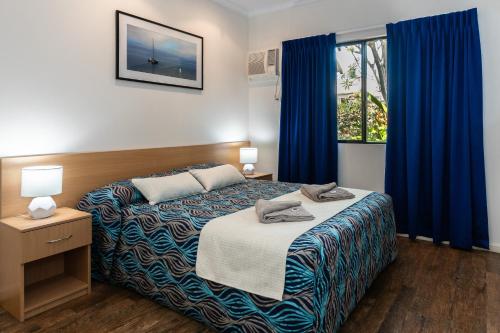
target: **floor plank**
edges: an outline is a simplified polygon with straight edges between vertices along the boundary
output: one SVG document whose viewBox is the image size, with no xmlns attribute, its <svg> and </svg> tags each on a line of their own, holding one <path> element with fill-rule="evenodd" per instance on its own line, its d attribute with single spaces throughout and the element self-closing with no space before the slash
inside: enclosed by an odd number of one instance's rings
<svg viewBox="0 0 500 333">
<path fill-rule="evenodd" d="M 366 295 L 341 329 L 341 333 L 362 332 L 470 332 L 500 333 L 500 255 L 483 251 L 464 251 L 452 249 L 446 246 L 438 247 L 424 241 L 410 241 L 404 238 L 399 238 L 399 258 L 376 279 Z M 136 333 L 147 332 L 212 333 L 210 329 L 174 311 L 169 310 L 133 292 L 103 283 L 94 282 L 92 294 L 73 301 L 20 323 L 5 312 L 0 312 L 0 333 L 29 332 L 59 332 L 63 333 L 82 332 L 110 332 L 117 333 L 132 332 Z"/>
</svg>

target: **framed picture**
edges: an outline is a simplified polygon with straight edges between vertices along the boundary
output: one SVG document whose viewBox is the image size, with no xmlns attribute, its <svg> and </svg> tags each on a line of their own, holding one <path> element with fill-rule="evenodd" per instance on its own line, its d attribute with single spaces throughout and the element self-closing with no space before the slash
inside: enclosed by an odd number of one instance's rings
<svg viewBox="0 0 500 333">
<path fill-rule="evenodd" d="M 116 10 L 116 79 L 181 87 L 203 90 L 203 38 L 199 36 L 155 22 L 126 13 Z"/>
</svg>

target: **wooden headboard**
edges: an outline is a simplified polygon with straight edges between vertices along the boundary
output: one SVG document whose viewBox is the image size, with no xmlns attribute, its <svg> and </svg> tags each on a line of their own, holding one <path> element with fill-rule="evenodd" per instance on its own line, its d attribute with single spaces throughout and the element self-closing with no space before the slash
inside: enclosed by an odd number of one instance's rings
<svg viewBox="0 0 500 333">
<path fill-rule="evenodd" d="M 154 173 L 198 163 L 215 162 L 232 164 L 239 167 L 239 148 L 250 146 L 248 141 L 177 147 L 115 151 L 107 152 L 59 154 L 17 157 L 0 158 L 0 218 L 24 213 L 31 199 L 20 197 L 21 168 L 28 166 L 41 165 L 60 165 L 64 166 L 63 175 L 63 193 L 53 197 L 58 206 L 74 207 L 84 194 L 92 190 L 118 180 L 128 179 L 133 177 Z"/>
</svg>

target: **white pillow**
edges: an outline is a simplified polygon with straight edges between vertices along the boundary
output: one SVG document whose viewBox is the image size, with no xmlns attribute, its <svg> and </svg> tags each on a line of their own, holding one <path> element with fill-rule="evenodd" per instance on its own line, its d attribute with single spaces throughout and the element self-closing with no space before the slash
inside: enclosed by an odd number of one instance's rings
<svg viewBox="0 0 500 333">
<path fill-rule="evenodd" d="M 140 178 L 133 179 L 131 180 L 134 185 L 144 196 L 149 201 L 150 205 L 154 205 L 159 202 L 175 199 L 187 196 L 204 192 L 204 189 L 198 181 L 188 172 L 185 172 L 180 174 L 162 177 Z"/>
<path fill-rule="evenodd" d="M 245 177 L 232 165 L 228 164 L 224 165 L 206 169 L 193 169 L 189 171 L 203 186 L 207 191 L 217 189 L 235 184 L 242 183 L 246 181 Z"/>
</svg>

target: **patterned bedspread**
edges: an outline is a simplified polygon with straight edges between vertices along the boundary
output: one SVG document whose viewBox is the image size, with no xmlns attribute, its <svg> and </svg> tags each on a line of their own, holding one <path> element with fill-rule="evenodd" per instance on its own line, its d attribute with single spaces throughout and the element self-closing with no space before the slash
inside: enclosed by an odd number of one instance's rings
<svg viewBox="0 0 500 333">
<path fill-rule="evenodd" d="M 83 197 L 77 208 L 93 213 L 92 277 L 130 288 L 170 308 L 177 310 L 222 332 L 335 332 L 357 304 L 376 277 L 397 256 L 396 233 L 391 197 L 374 192 L 336 216 L 310 230 L 295 240 L 289 250 L 286 266 L 285 293 L 282 302 L 251 294 L 199 278 L 195 272 L 196 255 L 200 231 L 211 219 L 253 206 L 258 198 L 270 199 L 296 190 L 301 186 L 297 184 L 250 180 L 248 182 L 201 194 L 150 206 L 129 181 L 117 182 L 89 193 Z M 186 168 L 171 171 L 162 175 L 184 172 Z M 197 168 L 211 166 L 198 164 Z"/>
</svg>

